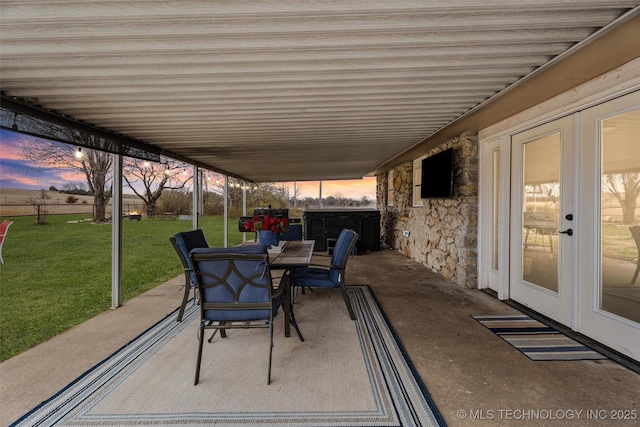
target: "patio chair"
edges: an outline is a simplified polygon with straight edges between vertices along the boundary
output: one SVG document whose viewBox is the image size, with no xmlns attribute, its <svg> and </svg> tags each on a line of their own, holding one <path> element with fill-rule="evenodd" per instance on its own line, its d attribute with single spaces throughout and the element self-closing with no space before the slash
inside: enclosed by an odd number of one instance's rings
<svg viewBox="0 0 640 427">
<path fill-rule="evenodd" d="M 3 265 L 4 263 L 2 256 L 2 247 L 10 225 L 12 225 L 13 221 L 4 220 L 0 225 L 0 261 Z"/>
<path fill-rule="evenodd" d="M 177 253 L 183 266 L 185 275 L 184 294 L 178 315 L 177 322 L 183 321 L 182 320 L 191 289 L 193 289 L 194 297 L 194 304 L 197 299 L 197 288 L 193 271 L 193 266 L 189 254 L 194 248 L 208 248 L 209 246 L 201 229 L 177 233 L 169 239 Z"/>
<path fill-rule="evenodd" d="M 273 290 L 266 247 L 261 245 L 252 245 L 243 247 L 200 249 L 194 249 L 190 255 L 195 271 L 196 282 L 199 288 L 201 321 L 198 335 L 199 343 L 194 385 L 198 384 L 199 380 L 205 329 L 215 329 L 210 341 L 219 329 L 222 335 L 227 329 L 269 328 L 269 338 L 268 373 L 267 384 L 270 384 L 271 366 L 273 342 L 273 320 L 284 299 L 284 283 L 282 279 L 277 289 Z"/>
<path fill-rule="evenodd" d="M 289 224 L 289 225 L 286 231 L 282 233 L 280 239 L 286 241 L 297 241 L 302 240 L 302 224 Z"/>
<path fill-rule="evenodd" d="M 347 229 L 343 229 L 338 237 L 329 266 L 322 266 L 314 264 L 307 268 L 299 268 L 294 270 L 293 275 L 293 287 L 301 287 L 340 288 L 351 319 L 356 320 L 354 312 L 348 295 L 346 290 L 345 279 L 346 266 L 350 255 L 354 252 L 355 243 L 358 239 L 358 235 L 355 231 Z"/>
<path fill-rule="evenodd" d="M 638 254 L 637 259 L 637 267 L 634 274 L 633 278 L 631 282 L 632 286 L 635 283 L 640 272 L 640 226 L 631 226 L 633 227 L 629 227 L 631 233 L 635 241 L 635 242 L 637 249 Z"/>
</svg>

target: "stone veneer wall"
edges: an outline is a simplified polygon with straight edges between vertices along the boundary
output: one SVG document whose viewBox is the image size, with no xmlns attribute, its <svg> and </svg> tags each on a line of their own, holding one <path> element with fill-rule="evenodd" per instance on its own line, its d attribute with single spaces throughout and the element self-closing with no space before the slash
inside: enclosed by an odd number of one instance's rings
<svg viewBox="0 0 640 427">
<path fill-rule="evenodd" d="M 461 286 L 473 288 L 477 287 L 478 177 L 478 144 L 477 131 L 468 131 L 425 154 L 432 155 L 449 148 L 454 148 L 454 196 L 450 199 L 425 199 L 422 206 L 412 206 L 413 179 L 413 162 L 406 162 L 393 168 L 393 206 L 387 206 L 388 173 L 377 176 L 377 205 L 381 212 L 381 239 L 383 247 L 395 249 L 456 283 Z M 409 237 L 402 235 L 405 230 L 409 231 Z"/>
</svg>

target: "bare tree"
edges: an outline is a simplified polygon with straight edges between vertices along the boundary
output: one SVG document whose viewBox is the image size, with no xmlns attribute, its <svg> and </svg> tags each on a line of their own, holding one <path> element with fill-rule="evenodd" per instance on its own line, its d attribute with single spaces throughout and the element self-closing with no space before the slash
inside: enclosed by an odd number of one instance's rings
<svg viewBox="0 0 640 427">
<path fill-rule="evenodd" d="M 108 203 L 112 195 L 111 178 L 112 154 L 106 152 L 86 148 L 81 151 L 81 156 L 75 155 L 79 152 L 75 146 L 37 138 L 26 138 L 20 153 L 22 157 L 35 163 L 39 169 L 48 170 L 63 168 L 81 171 L 85 176 L 89 190 L 94 199 L 95 222 L 106 222 L 106 211 Z M 84 135 L 69 129 L 66 140 L 77 141 L 79 145 L 88 142 L 83 140 Z"/>
<path fill-rule="evenodd" d="M 29 199 L 29 203 L 30 202 L 34 208 L 34 212 L 36 216 L 36 225 L 43 225 L 47 224 L 46 217 L 48 213 L 47 202 L 48 197 L 45 190 L 41 190 L 39 198 L 33 198 Z"/>
<path fill-rule="evenodd" d="M 300 188 L 296 186 L 294 186 L 293 194 L 289 195 L 289 193 L 287 190 L 287 194 L 290 206 L 297 208 L 298 201 L 300 198 L 302 193 Z"/>
<path fill-rule="evenodd" d="M 189 177 L 184 180 L 180 180 L 180 173 L 185 170 L 183 164 L 167 160 L 163 163 L 159 163 L 130 159 L 123 165 L 123 177 L 129 187 L 144 203 L 147 216 L 152 217 L 156 216 L 157 202 L 164 190 L 182 190 L 193 177 Z M 135 187 L 136 182 L 142 184 L 142 191 Z"/>
<path fill-rule="evenodd" d="M 640 173 L 635 172 L 633 173 L 620 173 L 603 175 L 602 180 L 602 184 L 603 190 L 611 193 L 619 202 L 622 209 L 623 224 L 635 224 L 635 218 L 636 202 L 640 192 Z"/>
</svg>

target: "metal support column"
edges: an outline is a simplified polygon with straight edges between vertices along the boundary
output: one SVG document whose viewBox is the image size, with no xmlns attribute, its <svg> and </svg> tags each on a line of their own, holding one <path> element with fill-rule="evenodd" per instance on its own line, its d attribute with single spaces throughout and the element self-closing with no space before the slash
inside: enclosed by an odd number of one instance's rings
<svg viewBox="0 0 640 427">
<path fill-rule="evenodd" d="M 224 238 L 223 247 L 228 247 L 228 200 L 229 180 L 229 176 L 224 174 L 224 189 L 223 193 L 224 203 L 224 216 L 223 220 L 224 234 Z"/>
<path fill-rule="evenodd" d="M 193 204 L 192 213 L 192 229 L 196 231 L 199 227 L 199 222 L 200 202 L 201 200 L 199 196 L 201 191 L 201 184 L 199 174 L 199 169 L 197 166 L 193 166 L 193 199 L 192 206 Z"/>
<path fill-rule="evenodd" d="M 244 216 L 248 215 L 246 214 L 247 204 L 247 187 L 248 183 L 246 181 L 242 181 L 242 204 L 243 202 L 242 209 L 242 215 Z M 246 234 L 248 233 L 242 233 L 243 238 L 243 242 L 246 242 Z"/>
<path fill-rule="evenodd" d="M 112 304 L 111 308 L 114 309 L 121 306 L 122 300 L 121 296 L 122 248 L 122 165 L 122 155 L 113 154 L 112 211 Z"/>
</svg>

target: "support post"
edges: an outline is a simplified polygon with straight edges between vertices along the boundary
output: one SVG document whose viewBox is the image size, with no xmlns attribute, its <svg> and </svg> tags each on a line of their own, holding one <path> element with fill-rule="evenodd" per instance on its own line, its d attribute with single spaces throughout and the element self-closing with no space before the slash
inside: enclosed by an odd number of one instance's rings
<svg viewBox="0 0 640 427">
<path fill-rule="evenodd" d="M 199 227 L 200 197 L 201 185 L 199 177 L 199 169 L 197 166 L 193 166 L 193 197 L 192 206 L 193 204 L 192 213 L 192 229 L 196 231 Z"/>
<path fill-rule="evenodd" d="M 224 238 L 223 247 L 228 247 L 228 199 L 229 179 L 229 175 L 224 175 L 224 192 L 223 190 L 224 198 L 223 196 L 224 202 L 224 215 L 223 222 L 224 232 L 223 234 Z"/>
<path fill-rule="evenodd" d="M 122 156 L 117 154 L 113 154 L 113 178 L 112 187 L 113 191 L 112 196 L 112 304 L 111 308 L 114 309 L 121 306 L 122 300 L 121 296 L 122 264 L 122 170 Z"/>
</svg>

